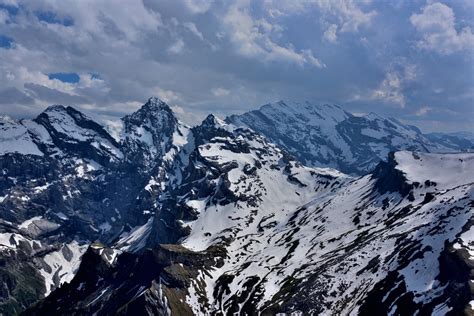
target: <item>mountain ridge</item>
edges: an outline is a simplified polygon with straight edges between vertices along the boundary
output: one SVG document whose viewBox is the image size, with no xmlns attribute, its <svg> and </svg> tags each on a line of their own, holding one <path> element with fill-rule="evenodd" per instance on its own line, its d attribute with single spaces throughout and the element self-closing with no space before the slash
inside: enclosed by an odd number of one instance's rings
<svg viewBox="0 0 474 316">
<path fill-rule="evenodd" d="M 167 104 L 152 97 L 135 113 L 124 117 L 118 139 L 88 118 L 66 107 L 53 107 L 37 121 L 2 121 L 0 143 L 11 144 L 22 141 L 29 146 L 12 146 L 12 152 L 0 154 L 0 216 L 1 259 L 8 258 L 8 265 L 0 266 L 0 275 L 9 280 L 0 294 L 0 311 L 14 315 L 51 292 L 49 296 L 29 308 L 25 314 L 74 313 L 192 313 L 317 312 L 348 313 L 351 307 L 367 313 L 375 306 L 382 306 L 387 313 L 394 306 L 412 311 L 424 311 L 417 302 L 405 307 L 399 302 L 412 295 L 422 295 L 428 310 L 464 308 L 468 301 L 468 276 L 461 274 L 452 279 L 445 276 L 450 266 L 466 267 L 472 260 L 457 254 L 470 250 L 469 210 L 473 207 L 473 185 L 469 168 L 458 169 L 473 162 L 472 154 L 462 153 L 449 155 L 402 152 L 387 154 L 387 162 L 373 160 L 377 167 L 365 176 L 354 177 L 329 168 L 307 167 L 297 159 L 299 152 L 282 148 L 263 133 L 208 115 L 199 126 L 189 127 L 179 122 Z M 321 123 L 321 130 L 333 131 L 337 123 L 343 131 L 360 130 L 367 127 L 367 121 L 354 118 L 337 106 L 307 107 L 306 119 L 297 111 L 290 116 L 295 122 Z M 432 248 L 431 260 L 446 260 L 441 266 L 423 266 L 430 281 L 439 280 L 434 289 L 436 296 L 405 279 L 406 269 L 417 262 L 410 255 L 426 256 Z M 351 266 L 358 267 L 357 281 L 367 280 L 368 288 L 354 282 L 360 291 L 358 296 L 348 291 L 347 276 L 354 272 Z M 376 132 L 398 123 L 375 118 Z M 453 296 L 442 286 L 463 288 L 462 297 Z M 383 288 L 392 288 L 397 295 L 385 303 Z M 441 168 L 449 170 L 438 179 L 427 172 Z M 333 139 L 343 140 L 346 134 L 332 134 Z M 304 135 L 305 129 L 295 128 L 295 135 Z M 422 275 L 413 275 L 413 279 L 425 282 Z M 304 301 L 302 296 L 318 298 Z M 463 172 L 465 177 L 452 176 Z M 27 270 L 29 279 L 22 279 Z M 431 226 L 442 221 L 441 227 Z"/>
<path fill-rule="evenodd" d="M 426 152 L 438 152 L 473 151 L 474 143 L 466 138 L 463 142 L 448 142 L 424 135 L 417 127 L 403 124 L 394 118 L 386 118 L 374 113 L 363 116 L 355 116 L 338 106 L 326 104 L 320 105 L 307 102 L 291 102 L 279 101 L 265 105 L 258 109 L 238 115 L 233 115 L 226 118 L 226 122 L 253 129 L 295 156 L 299 160 L 306 165 L 318 167 L 331 167 L 352 175 L 361 175 L 372 171 L 379 161 L 385 160 L 389 152 L 403 149 Z"/>
</svg>

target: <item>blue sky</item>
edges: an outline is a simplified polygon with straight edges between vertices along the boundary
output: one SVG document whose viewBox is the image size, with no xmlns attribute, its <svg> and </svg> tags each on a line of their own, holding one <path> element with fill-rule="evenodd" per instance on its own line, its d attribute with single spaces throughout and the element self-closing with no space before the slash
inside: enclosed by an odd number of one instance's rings
<svg viewBox="0 0 474 316">
<path fill-rule="evenodd" d="M 105 120 L 119 117 L 136 109 L 150 96 L 158 96 L 169 103 L 183 120 L 192 124 L 210 112 L 223 116 L 242 112 L 279 99 L 335 103 L 354 113 L 377 112 L 418 126 L 425 131 L 443 131 L 474 130 L 474 1 L 371 0 L 270 0 L 198 1 L 194 0 L 128 1 L 98 0 L 56 0 L 42 1 L 0 0 L 0 113 L 16 117 L 32 117 L 51 104 L 72 105 Z"/>
</svg>

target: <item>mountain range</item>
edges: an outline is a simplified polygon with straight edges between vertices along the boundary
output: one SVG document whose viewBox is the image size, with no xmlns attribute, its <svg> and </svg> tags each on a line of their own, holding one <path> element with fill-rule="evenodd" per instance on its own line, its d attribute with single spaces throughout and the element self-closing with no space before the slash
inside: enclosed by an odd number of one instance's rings
<svg viewBox="0 0 474 316">
<path fill-rule="evenodd" d="M 279 146 L 292 154 L 305 165 L 319 167 L 331 167 L 351 175 L 362 175 L 372 171 L 381 160 L 386 160 L 390 151 L 404 150 L 426 152 L 447 152 L 474 151 L 474 136 L 468 133 L 447 134 L 439 133 L 424 134 L 416 127 L 404 124 L 393 118 L 385 118 L 373 113 L 363 116 L 356 116 L 344 110 L 340 106 L 327 104 L 317 105 L 306 102 L 290 102 L 281 101 L 265 105 L 259 109 L 242 114 L 228 117 L 226 121 L 235 125 L 250 128 L 260 133 Z"/>
<path fill-rule="evenodd" d="M 0 278 L 0 312 L 4 314 L 46 315 L 51 314 L 77 315 L 144 314 L 154 315 L 291 313 L 316 314 L 457 314 L 470 311 L 473 258 L 472 210 L 474 206 L 474 141 L 466 135 L 424 134 L 417 128 L 375 115 L 355 116 L 337 106 L 279 101 L 250 112 L 221 119 L 210 114 L 200 125 L 191 128 L 180 122 L 167 104 L 156 98 L 150 98 L 139 110 L 120 119 L 118 132 L 114 133 L 72 107 L 51 106 L 33 120 L 0 119 Z"/>
</svg>

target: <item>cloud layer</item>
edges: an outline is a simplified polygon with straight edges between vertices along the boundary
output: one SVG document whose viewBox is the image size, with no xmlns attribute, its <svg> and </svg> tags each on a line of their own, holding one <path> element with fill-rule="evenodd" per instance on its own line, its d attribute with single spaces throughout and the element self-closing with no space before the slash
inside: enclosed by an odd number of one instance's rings
<svg viewBox="0 0 474 316">
<path fill-rule="evenodd" d="M 419 0 L 394 3 L 387 1 L 320 0 L 208 1 L 187 0 L 139 1 L 89 0 L 50 0 L 46 1 L 0 0 L 0 113 L 17 117 L 34 116 L 48 105 L 58 103 L 76 106 L 103 120 L 111 120 L 134 110 L 150 96 L 158 96 L 170 103 L 189 124 L 212 112 L 223 115 L 246 111 L 267 102 L 283 99 L 338 103 L 350 111 L 360 113 L 376 112 L 419 125 L 425 130 L 473 130 L 474 122 L 474 63 L 473 4 L 469 1 L 440 2 Z"/>
</svg>

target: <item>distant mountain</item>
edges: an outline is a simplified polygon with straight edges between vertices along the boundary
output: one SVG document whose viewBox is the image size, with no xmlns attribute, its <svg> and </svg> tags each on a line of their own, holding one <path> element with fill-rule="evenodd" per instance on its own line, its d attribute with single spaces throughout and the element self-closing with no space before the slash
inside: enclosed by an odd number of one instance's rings
<svg viewBox="0 0 474 316">
<path fill-rule="evenodd" d="M 474 141 L 465 139 L 454 141 L 446 141 L 442 138 L 432 137 L 422 134 L 418 128 L 404 124 L 392 118 L 385 118 L 373 113 L 362 117 L 352 115 L 336 105 L 319 105 L 306 102 L 301 103 L 281 101 L 265 105 L 259 109 L 242 114 L 228 117 L 226 121 L 235 125 L 250 128 L 263 135 L 293 155 L 305 165 L 319 167 L 331 167 L 346 173 L 356 175 L 361 175 L 372 171 L 379 162 L 386 159 L 390 151 L 405 150 L 427 152 L 442 152 L 469 151 L 473 150 Z"/>
<path fill-rule="evenodd" d="M 191 128 L 182 124 L 163 101 L 152 98 L 137 111 L 124 117 L 113 135 L 99 124 L 71 107 L 52 106 L 32 120 L 1 119 L 0 126 L 0 308 L 1 314 L 50 315 L 105 315 L 276 314 L 280 313 L 327 314 L 430 314 L 461 313 L 472 299 L 470 287 L 472 271 L 472 210 L 474 206 L 474 153 L 430 154 L 423 152 L 445 148 L 430 141 L 416 129 L 372 115 L 366 118 L 357 118 L 333 106 L 309 107 L 299 114 L 280 104 L 277 111 L 270 107 L 265 117 L 279 117 L 278 135 L 286 135 L 285 145 L 297 138 L 301 141 L 283 149 L 262 132 L 232 124 L 210 115 L 199 125 Z M 298 155 L 300 149 L 326 155 L 329 164 L 343 163 L 345 154 L 355 167 L 359 158 L 367 169 L 385 152 L 388 157 L 365 176 L 352 177 L 334 169 L 305 166 Z M 388 154 L 387 143 L 398 144 L 410 136 L 410 142 L 419 152 L 400 151 Z M 326 143 L 327 151 L 316 145 L 316 141 Z M 372 159 L 361 159 L 370 148 Z M 352 138 L 360 148 L 350 145 Z"/>
<path fill-rule="evenodd" d="M 435 143 L 439 144 L 444 147 L 459 151 L 465 151 L 474 152 L 474 133 L 464 132 L 456 132 L 452 133 L 432 133 L 426 134 L 426 137 Z"/>
</svg>

